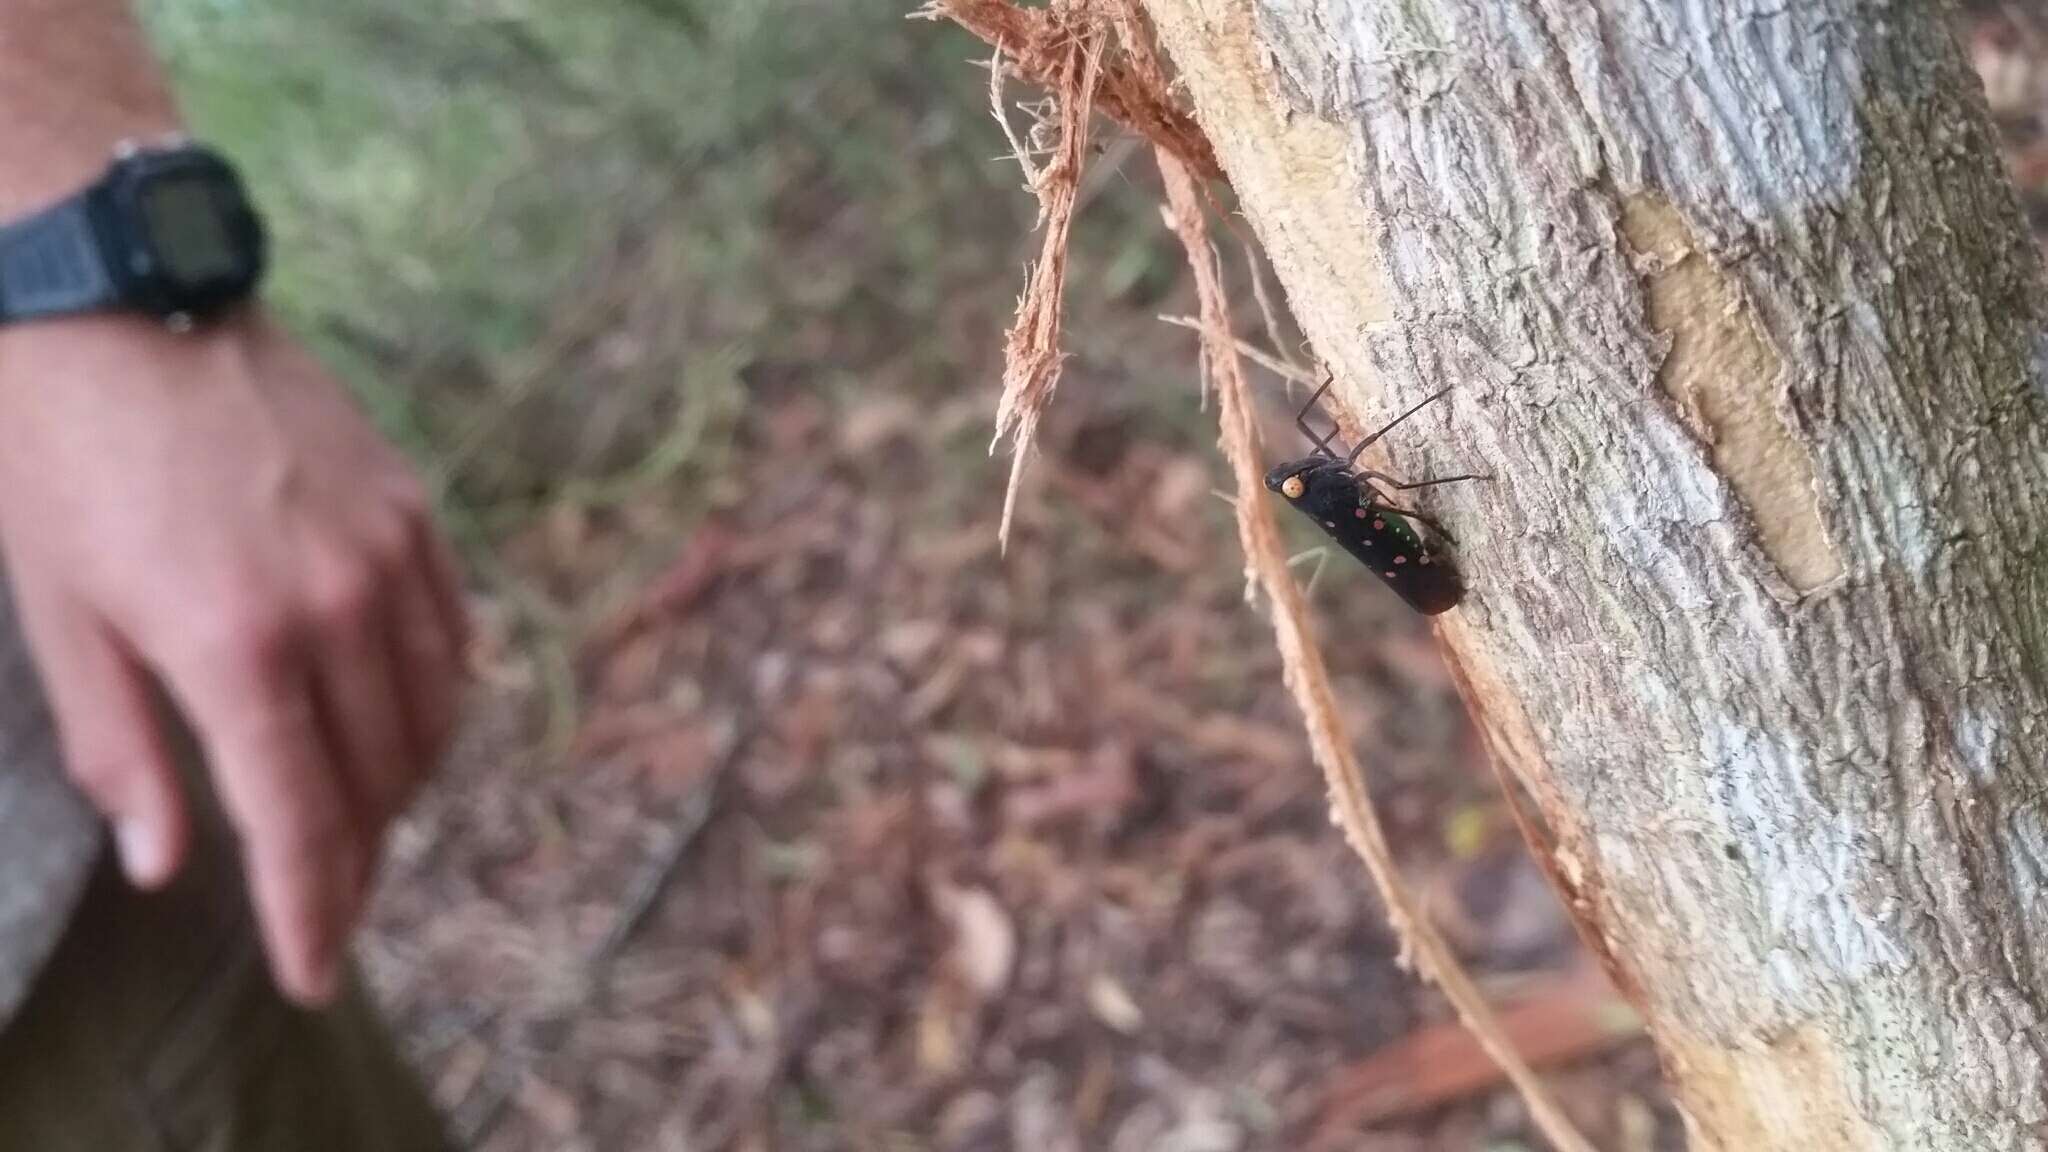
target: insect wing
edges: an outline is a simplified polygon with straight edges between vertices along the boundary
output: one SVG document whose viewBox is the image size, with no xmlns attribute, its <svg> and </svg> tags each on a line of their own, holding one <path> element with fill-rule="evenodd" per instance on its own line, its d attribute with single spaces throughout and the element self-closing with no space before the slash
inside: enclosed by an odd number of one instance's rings
<svg viewBox="0 0 2048 1152">
<path fill-rule="evenodd" d="M 1456 605 L 1462 597 L 1463 585 L 1453 564 L 1430 548 L 1410 520 L 1372 502 L 1354 482 L 1334 483 L 1339 478 L 1326 474 L 1296 507 L 1316 521 L 1321 528 L 1391 588 L 1413 609 L 1425 615 L 1436 615 Z"/>
<path fill-rule="evenodd" d="M 1426 615 L 1436 615 L 1456 605 L 1462 597 L 1463 585 L 1453 564 L 1431 550 L 1407 518 L 1363 502 L 1347 527 L 1342 521 L 1330 534 L 1415 610 Z"/>
</svg>

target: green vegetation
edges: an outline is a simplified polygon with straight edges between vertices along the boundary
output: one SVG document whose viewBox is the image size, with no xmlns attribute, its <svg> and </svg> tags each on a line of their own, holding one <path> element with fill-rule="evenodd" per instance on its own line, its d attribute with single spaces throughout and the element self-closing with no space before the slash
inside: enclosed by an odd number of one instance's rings
<svg viewBox="0 0 2048 1152">
<path fill-rule="evenodd" d="M 842 397 L 857 386 L 929 397 L 991 380 L 1004 310 L 1016 286 L 1031 209 L 986 117 L 977 47 L 952 29 L 905 22 L 906 0 L 466 0 L 426 6 L 395 0 L 143 0 L 195 126 L 239 157 L 273 217 L 281 261 L 270 298 L 352 380 L 385 428 L 429 466 L 461 520 L 491 537 L 562 500 L 601 505 L 659 483 L 681 494 L 715 478 L 748 387 L 787 385 Z M 1089 223 L 1102 273 L 1076 287 L 1077 298 L 1154 293 L 1171 278 L 1145 201 L 1114 174 Z"/>
<path fill-rule="evenodd" d="M 1033 205 L 987 111 L 985 48 L 949 25 L 907 22 L 905 0 L 137 0 L 174 74 L 192 127 L 237 157 L 273 223 L 277 264 L 268 299 L 354 386 L 375 418 L 423 467 L 476 576 L 531 660 L 547 757 L 561 761 L 578 712 L 577 644 L 675 557 L 703 516 L 739 505 L 777 464 L 759 455 L 777 418 L 807 408 L 831 428 L 893 408 L 909 436 L 875 441 L 860 465 L 921 539 L 992 530 L 1007 464 L 987 456 L 1003 333 L 1036 242 Z M 1193 341 L 1152 319 L 1180 271 L 1161 227 L 1142 149 L 1105 131 L 1070 269 L 1070 381 L 1059 416 L 1206 444 L 1214 433 L 1193 402 Z M 1054 501 L 1052 515 L 1088 554 L 1131 558 L 1101 527 Z"/>
</svg>

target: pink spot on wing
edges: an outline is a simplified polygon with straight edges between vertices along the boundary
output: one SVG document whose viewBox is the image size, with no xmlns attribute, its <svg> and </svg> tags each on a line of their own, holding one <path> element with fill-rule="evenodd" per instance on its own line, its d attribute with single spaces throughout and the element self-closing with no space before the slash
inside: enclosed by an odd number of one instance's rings
<svg viewBox="0 0 2048 1152">
<path fill-rule="evenodd" d="M 1366 510 L 1362 507 L 1354 510 L 1354 515 L 1358 518 L 1364 518 L 1367 514 Z"/>
<path fill-rule="evenodd" d="M 1408 563 L 1408 557 L 1405 555 L 1398 555 L 1395 559 L 1395 564 L 1399 565 Z"/>
<path fill-rule="evenodd" d="M 1385 526 L 1385 522 L 1380 519 L 1375 519 L 1373 523 L 1373 528 L 1376 530 L 1384 530 Z"/>
</svg>

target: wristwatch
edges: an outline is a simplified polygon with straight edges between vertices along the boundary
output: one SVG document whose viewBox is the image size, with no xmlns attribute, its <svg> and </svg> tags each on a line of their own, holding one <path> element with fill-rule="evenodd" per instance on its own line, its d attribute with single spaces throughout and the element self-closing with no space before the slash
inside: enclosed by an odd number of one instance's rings
<svg viewBox="0 0 2048 1152">
<path fill-rule="evenodd" d="M 87 312 L 127 310 L 155 316 L 178 330 L 188 328 L 251 296 L 265 269 L 267 241 L 262 224 L 234 168 L 217 152 L 180 138 L 147 145 L 123 144 L 100 179 L 69 198 L 26 218 L 0 226 L 0 325 Z"/>
</svg>

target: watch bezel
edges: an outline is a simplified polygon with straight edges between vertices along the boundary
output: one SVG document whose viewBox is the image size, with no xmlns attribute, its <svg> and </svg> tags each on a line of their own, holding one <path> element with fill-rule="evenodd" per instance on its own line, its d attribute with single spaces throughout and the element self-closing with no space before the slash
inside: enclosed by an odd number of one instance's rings
<svg viewBox="0 0 2048 1152">
<path fill-rule="evenodd" d="M 262 223 L 235 169 L 218 153 L 201 145 L 185 144 L 166 148 L 123 148 L 94 192 L 92 214 L 102 235 L 102 249 L 125 304 L 167 320 L 207 318 L 252 296 L 267 264 L 267 239 Z M 160 181 L 202 179 L 212 185 L 211 203 L 220 213 L 220 223 L 238 257 L 236 270 L 195 283 L 185 283 L 168 274 L 145 209 L 145 198 Z"/>
</svg>

